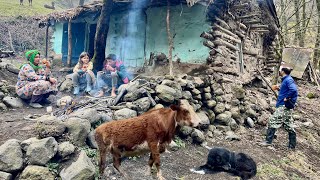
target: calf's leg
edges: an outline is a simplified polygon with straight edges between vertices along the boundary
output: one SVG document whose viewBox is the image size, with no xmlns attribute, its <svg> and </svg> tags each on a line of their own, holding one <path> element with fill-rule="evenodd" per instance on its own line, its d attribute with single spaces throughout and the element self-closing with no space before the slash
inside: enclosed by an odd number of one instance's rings
<svg viewBox="0 0 320 180">
<path fill-rule="evenodd" d="M 159 180 L 165 180 L 162 176 L 160 168 L 160 156 L 158 144 L 157 142 L 150 142 L 152 143 L 148 143 L 151 153 L 152 159 L 153 159 L 153 163 L 152 164 L 154 163 L 157 169 L 157 176 Z M 149 164 L 150 168 L 153 166 L 151 165 L 150 167 L 150 163 Z M 152 161 L 149 160 L 149 162 L 150 162 Z"/>
<path fill-rule="evenodd" d="M 112 149 L 111 147 L 111 153 L 113 156 L 113 165 L 118 172 L 123 176 L 124 176 L 125 179 L 130 179 L 122 169 L 120 166 L 121 164 L 121 153 L 119 149 L 113 147 Z"/>
</svg>

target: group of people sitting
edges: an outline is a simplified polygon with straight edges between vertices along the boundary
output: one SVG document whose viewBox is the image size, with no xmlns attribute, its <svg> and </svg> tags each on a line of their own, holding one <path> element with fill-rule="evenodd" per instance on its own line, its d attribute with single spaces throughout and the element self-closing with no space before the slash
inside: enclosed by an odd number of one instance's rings
<svg viewBox="0 0 320 180">
<path fill-rule="evenodd" d="M 116 97 L 116 88 L 122 84 L 128 84 L 130 77 L 122 61 L 118 60 L 115 54 L 109 54 L 104 61 L 102 70 L 97 72 L 97 78 L 93 71 L 93 64 L 88 53 L 86 52 L 82 52 L 79 57 L 78 63 L 76 65 L 73 70 L 72 80 L 74 89 L 74 95 L 80 95 L 87 91 L 91 95 L 93 91 L 96 96 L 100 97 L 104 96 L 107 90 L 111 89 L 111 97 Z M 51 76 L 51 66 L 49 61 L 41 61 L 39 50 L 31 50 L 26 52 L 27 63 L 21 65 L 16 86 L 16 92 L 21 99 L 28 100 L 31 107 L 40 108 L 45 104 L 49 104 L 52 103 L 46 99 L 51 95 L 57 93 L 57 80 Z"/>
</svg>

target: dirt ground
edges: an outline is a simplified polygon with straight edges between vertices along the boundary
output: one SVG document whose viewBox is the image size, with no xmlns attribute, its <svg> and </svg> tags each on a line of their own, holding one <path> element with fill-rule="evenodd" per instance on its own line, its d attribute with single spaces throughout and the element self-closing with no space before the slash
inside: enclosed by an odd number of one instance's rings
<svg viewBox="0 0 320 180">
<path fill-rule="evenodd" d="M 208 146 L 213 147 L 225 147 L 237 152 L 244 152 L 251 156 L 257 162 L 258 170 L 258 174 L 254 179 L 319 179 L 320 173 L 320 116 L 319 112 L 320 108 L 319 98 L 311 99 L 306 98 L 307 92 L 313 92 L 320 94 L 319 90 L 313 86 L 299 81 L 298 83 L 300 95 L 295 113 L 301 117 L 299 121 L 304 122 L 308 120 L 312 121 L 314 125 L 312 128 L 297 127 L 297 131 L 298 143 L 296 151 L 288 151 L 286 147 L 288 139 L 287 134 L 283 129 L 277 131 L 277 139 L 274 140 L 274 148 L 261 147 L 257 144 L 264 139 L 263 132 L 265 128 L 258 126 L 254 128 L 241 128 L 235 133 L 241 137 L 241 141 L 229 141 L 225 140 L 223 135 L 215 136 L 212 140 L 208 142 Z M 222 173 L 206 175 L 202 175 L 191 173 L 188 169 L 202 165 L 205 163 L 208 150 L 200 145 L 196 145 L 184 140 L 185 147 L 180 147 L 178 151 L 173 151 L 161 155 L 162 167 L 162 173 L 165 178 L 171 180 L 181 179 L 182 180 L 202 180 L 209 179 L 226 180 L 239 179 L 238 177 L 234 177 L 226 173 Z M 11 109 L 6 112 L 1 112 L 0 121 L 0 144 L 3 144 L 6 140 L 14 138 L 20 140 L 24 140 L 35 136 L 34 127 L 34 122 L 25 118 L 27 115 L 42 114 L 46 113 L 46 109 L 33 109 L 26 106 L 24 108 L 18 109 Z M 155 179 L 147 174 L 148 169 L 147 165 L 148 159 L 148 154 L 143 156 L 124 160 L 122 166 L 126 173 L 133 179 L 142 180 Z M 106 170 L 110 176 L 106 179 L 122 179 L 119 175 L 115 173 L 110 162 Z M 57 99 L 54 97 L 50 97 L 53 102 Z M 61 92 L 58 97 L 64 96 Z M 11 81 L 15 80 L 11 77 Z"/>
</svg>

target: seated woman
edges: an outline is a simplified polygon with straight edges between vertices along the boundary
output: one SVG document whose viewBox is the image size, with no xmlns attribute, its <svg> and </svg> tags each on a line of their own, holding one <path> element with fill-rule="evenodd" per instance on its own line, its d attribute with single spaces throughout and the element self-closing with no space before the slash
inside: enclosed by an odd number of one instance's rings
<svg viewBox="0 0 320 180">
<path fill-rule="evenodd" d="M 46 62 L 46 66 L 40 66 L 40 55 L 39 51 L 35 50 L 31 50 L 26 52 L 26 57 L 29 62 L 25 64 L 20 67 L 20 71 L 18 75 L 18 80 L 16 86 L 16 92 L 20 98 L 27 100 L 31 99 L 30 100 L 30 106 L 35 108 L 39 108 L 44 107 L 39 103 L 45 104 L 50 103 L 47 99 L 49 95 L 57 92 L 57 83 L 56 79 L 51 77 L 50 64 L 47 60 Z"/>
<path fill-rule="evenodd" d="M 86 92 L 90 92 L 92 89 L 95 79 L 95 77 L 93 71 L 92 72 L 93 67 L 93 63 L 92 63 L 88 53 L 86 52 L 82 52 L 79 57 L 78 63 L 76 65 L 73 70 L 73 74 L 72 78 L 74 90 L 74 94 L 77 95 L 82 91 L 85 90 Z"/>
<path fill-rule="evenodd" d="M 116 96 L 116 88 L 122 84 L 126 84 L 129 83 L 130 78 L 122 61 L 117 60 L 116 55 L 112 54 L 109 54 L 106 58 L 103 64 L 105 66 L 104 67 L 101 72 L 100 70 L 97 74 L 97 87 L 99 91 L 98 97 L 104 96 L 104 90 L 102 90 L 106 87 L 112 87 L 111 94 L 112 98 Z"/>
</svg>

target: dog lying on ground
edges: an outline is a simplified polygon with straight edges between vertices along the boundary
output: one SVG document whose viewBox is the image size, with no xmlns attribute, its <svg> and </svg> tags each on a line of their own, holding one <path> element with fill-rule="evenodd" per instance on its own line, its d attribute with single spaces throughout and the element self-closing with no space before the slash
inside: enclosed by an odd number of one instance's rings
<svg viewBox="0 0 320 180">
<path fill-rule="evenodd" d="M 227 172 L 240 177 L 243 180 L 249 179 L 255 176 L 257 172 L 257 168 L 256 164 L 252 158 L 247 155 L 243 153 L 235 153 L 228 150 L 224 148 L 216 147 L 218 148 L 214 148 L 210 149 L 207 159 L 207 160 L 206 164 L 201 166 L 197 168 L 189 169 L 193 172 L 200 174 L 211 174 L 219 172 Z"/>
</svg>

